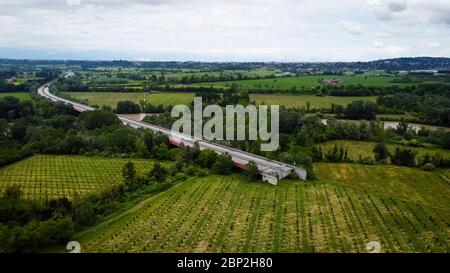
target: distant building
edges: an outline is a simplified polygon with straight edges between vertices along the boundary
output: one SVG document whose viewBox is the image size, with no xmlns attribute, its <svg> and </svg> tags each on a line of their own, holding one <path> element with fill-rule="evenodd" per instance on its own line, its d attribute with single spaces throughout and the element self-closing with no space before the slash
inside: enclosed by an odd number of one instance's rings
<svg viewBox="0 0 450 273">
<path fill-rule="evenodd" d="M 8 79 L 6 79 L 6 82 L 9 83 L 15 83 L 17 80 L 15 76 L 12 77 Z"/>
<path fill-rule="evenodd" d="M 286 72 L 282 73 L 274 74 L 275 77 L 288 77 L 294 75 L 293 73 L 289 72 Z"/>
<path fill-rule="evenodd" d="M 414 75 L 437 75 L 438 71 L 436 70 L 411 70 L 410 69 L 409 74 Z"/>
<path fill-rule="evenodd" d="M 341 84 L 344 82 L 342 79 L 324 79 L 323 81 L 322 79 L 322 84 L 328 85 Z"/>
</svg>

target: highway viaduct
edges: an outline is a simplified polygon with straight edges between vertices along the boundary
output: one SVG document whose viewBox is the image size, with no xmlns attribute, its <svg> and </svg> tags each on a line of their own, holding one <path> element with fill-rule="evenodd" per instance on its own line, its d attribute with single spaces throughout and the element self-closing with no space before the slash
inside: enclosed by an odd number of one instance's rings
<svg viewBox="0 0 450 273">
<path fill-rule="evenodd" d="M 290 165 L 263 157 L 237 149 L 203 140 L 196 140 L 192 137 L 188 135 L 166 129 L 161 127 L 119 116 L 118 116 L 123 124 L 136 128 L 145 128 L 153 131 L 162 133 L 168 136 L 171 144 L 178 146 L 191 146 L 198 145 L 201 150 L 206 149 L 210 149 L 219 154 L 229 154 L 231 157 L 234 165 L 240 168 L 244 168 L 248 163 L 252 161 L 256 163 L 263 180 L 275 185 L 277 184 L 279 180 L 284 178 L 294 171 L 300 179 L 306 180 L 307 174 L 305 169 Z M 51 83 L 47 83 L 39 88 L 37 92 L 39 95 L 47 98 L 54 102 L 62 102 L 72 106 L 77 112 L 96 110 L 96 108 L 56 96 L 49 91 L 49 87 Z"/>
</svg>

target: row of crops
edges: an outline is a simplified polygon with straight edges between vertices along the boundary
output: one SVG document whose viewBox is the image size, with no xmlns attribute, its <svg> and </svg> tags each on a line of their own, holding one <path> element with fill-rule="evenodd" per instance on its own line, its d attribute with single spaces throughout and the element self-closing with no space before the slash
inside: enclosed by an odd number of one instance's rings
<svg viewBox="0 0 450 273">
<path fill-rule="evenodd" d="M 103 190 L 113 185 L 122 181 L 122 168 L 130 159 L 114 159 L 91 157 L 38 155 L 0 169 L 0 194 L 8 187 L 14 185 L 19 185 L 27 198 L 46 198 L 50 199 L 54 198 L 67 197 L 72 198 L 77 195 L 79 196 Z M 152 166 L 152 161 L 148 160 L 131 160 L 134 164 L 138 173 L 143 173 L 149 171 Z"/>
<path fill-rule="evenodd" d="M 237 175 L 226 177 L 208 177 L 185 183 L 162 194 L 140 209 L 130 213 L 109 225 L 96 227 L 95 231 L 86 233 L 80 239 L 83 251 L 98 252 L 365 252 L 368 241 L 380 241 L 383 252 L 448 252 L 450 235 L 449 211 L 391 197 L 371 193 L 351 187 L 326 183 L 282 182 L 276 187 L 260 183 L 243 182 Z"/>
</svg>

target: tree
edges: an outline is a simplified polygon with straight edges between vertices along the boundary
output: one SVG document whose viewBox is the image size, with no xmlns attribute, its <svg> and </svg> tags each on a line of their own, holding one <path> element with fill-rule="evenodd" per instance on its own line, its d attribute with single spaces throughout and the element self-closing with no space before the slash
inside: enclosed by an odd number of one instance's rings
<svg viewBox="0 0 450 273">
<path fill-rule="evenodd" d="M 27 101 L 21 102 L 18 98 L 11 96 L 7 96 L 0 100 L 0 118 L 5 118 L 9 120 L 9 121 L 22 117 L 29 115 L 33 113 L 34 113 L 34 109 L 33 105 L 31 101 Z"/>
<path fill-rule="evenodd" d="M 122 169 L 122 175 L 125 181 L 131 180 L 135 178 L 136 174 L 136 172 L 135 167 L 133 162 L 130 161 L 126 163 Z"/>
<path fill-rule="evenodd" d="M 397 133 L 403 136 L 405 136 L 408 131 L 410 127 L 408 122 L 402 118 L 400 122 L 397 124 L 397 128 L 396 129 Z"/>
<path fill-rule="evenodd" d="M 107 134 L 107 148 L 114 152 L 123 153 L 130 153 L 136 151 L 136 143 L 137 137 L 133 130 L 129 128 L 125 127 L 119 127 L 111 132 Z"/>
<path fill-rule="evenodd" d="M 443 136 L 443 140 L 442 138 L 443 143 L 443 147 L 446 149 L 450 149 L 450 132 L 446 132 Z"/>
<path fill-rule="evenodd" d="M 141 106 L 131 101 L 121 101 L 117 103 L 116 112 L 116 113 L 121 114 L 131 114 L 140 113 L 141 111 Z"/>
<path fill-rule="evenodd" d="M 153 167 L 149 174 L 151 177 L 155 178 L 155 180 L 160 182 L 164 179 L 167 174 L 167 170 L 162 166 L 161 165 L 161 164 L 157 162 L 153 164 Z"/>
<path fill-rule="evenodd" d="M 245 175 L 248 181 L 253 181 L 257 179 L 259 174 L 259 170 L 257 165 L 255 162 L 251 161 L 245 166 L 244 170 L 243 168 L 244 177 Z"/>
<path fill-rule="evenodd" d="M 192 163 L 196 161 L 198 161 L 200 154 L 201 153 L 198 145 L 194 145 L 193 147 L 185 146 L 182 150 L 181 156 L 182 160 L 184 160 L 185 163 Z"/>
<path fill-rule="evenodd" d="M 169 145 L 170 143 L 169 137 L 162 133 L 158 132 L 154 134 L 153 139 L 153 145 L 158 145 L 162 144 Z"/>
<path fill-rule="evenodd" d="M 389 156 L 389 152 L 386 146 L 383 142 L 379 142 L 381 143 L 377 143 L 374 148 L 373 151 L 375 155 L 375 159 L 379 162 L 384 162 Z"/>
<path fill-rule="evenodd" d="M 376 141 L 382 141 L 384 138 L 385 131 L 384 128 L 384 123 L 381 121 L 379 120 L 375 120 L 377 121 L 371 121 L 370 124 L 370 134 L 372 139 Z"/>
<path fill-rule="evenodd" d="M 10 134 L 12 139 L 19 140 L 20 140 L 24 139 L 28 126 L 29 128 L 30 123 L 27 118 L 21 118 L 23 119 L 19 119 L 13 123 L 10 129 Z"/>
<path fill-rule="evenodd" d="M 4 138 L 8 136 L 9 126 L 8 122 L 4 119 L 0 119 L 0 139 Z"/>
<path fill-rule="evenodd" d="M 359 101 L 354 101 L 347 105 L 347 106 L 345 110 L 345 117 L 351 119 L 363 119 L 370 120 L 375 119 L 376 115 L 377 106 L 374 102 L 361 100 L 357 100 Z"/>
<path fill-rule="evenodd" d="M 316 177 L 314 170 L 313 164 L 312 163 L 312 159 L 308 156 L 302 153 L 297 153 L 293 159 L 294 161 L 294 166 L 299 166 L 304 168 L 307 172 L 307 179 L 310 180 L 314 180 Z"/>
<path fill-rule="evenodd" d="M 84 143 L 83 139 L 79 136 L 71 134 L 70 135 L 66 135 L 66 136 L 61 145 L 62 146 L 61 148 L 64 153 L 71 154 L 79 154 L 80 150 L 85 146 Z"/>
<path fill-rule="evenodd" d="M 97 218 L 97 216 L 95 213 L 94 209 L 94 205 L 88 200 L 84 199 L 82 200 L 75 200 L 74 203 L 74 216 L 73 218 L 76 223 L 82 226 L 88 226 L 93 224 Z"/>
<path fill-rule="evenodd" d="M 221 174 L 225 175 L 230 174 L 233 166 L 233 163 L 230 155 L 226 153 L 225 154 L 218 156 L 217 160 L 216 161 L 212 166 L 212 170 L 217 174 Z"/>
<path fill-rule="evenodd" d="M 147 146 L 148 151 L 152 151 L 151 150 L 153 146 L 153 139 L 154 133 L 151 131 L 147 129 L 144 132 L 143 138 L 146 148 Z"/>
<path fill-rule="evenodd" d="M 119 124 L 119 120 L 117 116 L 114 114 L 110 112 L 102 110 L 95 110 L 93 111 L 86 111 L 81 113 L 79 117 L 79 120 L 81 124 L 84 128 L 88 130 L 92 130 L 106 126 L 114 125 Z"/>
<path fill-rule="evenodd" d="M 151 150 L 151 154 L 153 158 L 160 159 L 169 159 L 170 157 L 169 149 L 168 148 L 166 144 L 163 143 L 157 146 L 153 146 Z"/>
<path fill-rule="evenodd" d="M 396 165 L 407 166 L 411 166 L 411 167 L 415 166 L 415 160 L 416 154 L 413 150 L 409 149 L 406 149 L 396 148 L 395 152 L 392 157 L 392 163 Z"/>
<path fill-rule="evenodd" d="M 206 149 L 201 151 L 199 156 L 198 157 L 197 161 L 199 165 L 205 168 L 211 168 L 216 161 L 218 157 L 217 153 L 212 150 L 208 149 Z"/>
</svg>

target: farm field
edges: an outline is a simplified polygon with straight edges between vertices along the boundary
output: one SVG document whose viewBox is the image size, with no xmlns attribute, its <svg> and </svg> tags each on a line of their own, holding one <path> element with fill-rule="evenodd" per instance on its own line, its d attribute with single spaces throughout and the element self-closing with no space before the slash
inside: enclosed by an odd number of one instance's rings
<svg viewBox="0 0 450 273">
<path fill-rule="evenodd" d="M 305 182 L 284 180 L 275 187 L 265 183 L 252 183 L 243 181 L 242 176 L 211 176 L 186 182 L 159 195 L 133 209 L 81 233 L 75 239 L 81 243 L 83 252 L 366 252 L 366 243 L 375 240 L 381 242 L 382 252 L 450 252 L 449 203 L 448 198 L 442 199 L 443 193 L 437 193 L 443 209 L 431 206 L 428 199 L 409 201 L 395 192 L 391 195 L 383 195 L 368 190 L 363 180 L 369 181 L 380 171 L 363 165 L 361 171 L 354 174 L 353 181 L 361 184 L 361 188 L 350 185 L 339 184 L 340 178 L 334 176 L 335 181 L 328 182 L 321 178 L 315 182 Z M 411 190 L 419 186 L 415 183 L 408 184 L 411 176 L 417 174 L 406 168 L 397 168 L 403 175 L 398 174 L 399 183 L 407 184 Z M 334 169 L 319 164 L 316 169 L 340 173 L 340 164 Z M 440 191 L 443 185 L 434 185 L 432 179 L 430 191 Z M 439 180 L 439 175 L 429 174 L 432 178 Z M 376 182 L 375 186 L 385 188 L 382 184 Z"/>
<path fill-rule="evenodd" d="M 439 172 L 427 172 L 419 169 L 388 165 L 366 165 L 343 163 L 318 163 L 314 165 L 319 181 L 334 182 L 347 185 L 370 192 L 381 194 L 424 205 L 445 209 L 450 209 L 449 204 L 450 188 L 448 182 L 450 175 Z"/>
<path fill-rule="evenodd" d="M 335 140 L 329 141 L 319 145 L 325 151 L 332 149 L 336 145 L 341 146 L 348 149 L 348 155 L 350 159 L 355 160 L 359 160 L 361 156 L 361 158 L 369 158 L 374 159 L 373 149 L 377 143 L 373 142 L 357 141 L 346 140 Z M 394 152 L 397 147 L 402 148 L 406 148 L 411 149 L 417 153 L 417 157 L 420 157 L 428 153 L 431 155 L 438 153 L 442 154 L 443 156 L 450 157 L 450 150 L 443 149 L 437 148 L 430 148 L 412 147 L 393 144 L 386 144 L 386 145 L 391 153 Z"/>
<path fill-rule="evenodd" d="M 132 161 L 135 165 L 137 172 L 142 173 L 149 170 L 152 166 L 153 161 L 149 160 L 125 159 L 112 159 L 95 157 L 73 156 L 64 156 L 38 155 L 23 160 L 7 166 L 0 169 L 0 194 L 9 186 L 14 185 L 19 185 L 27 198 L 50 199 L 64 197 L 72 198 L 76 195 L 82 195 L 103 190 L 113 185 L 122 181 L 122 168 L 128 161 Z"/>
<path fill-rule="evenodd" d="M 13 81 L 10 83 L 12 83 L 17 86 L 28 82 L 29 81 L 36 81 L 41 79 L 43 78 L 35 77 L 15 77 Z M 8 81 L 9 83 L 9 80 L 5 80 Z"/>
<path fill-rule="evenodd" d="M 143 92 L 122 93 L 116 92 L 65 92 L 64 94 L 68 95 L 76 99 L 81 100 L 87 100 L 89 104 L 102 106 L 105 105 L 114 108 L 116 107 L 118 102 L 128 100 L 138 103 L 146 97 L 147 101 L 156 106 L 161 104 L 165 106 L 171 105 L 184 104 L 188 104 L 192 102 L 194 97 L 194 93 L 180 93 L 162 92 L 158 92 L 152 93 L 146 96 Z"/>
<path fill-rule="evenodd" d="M 152 76 L 163 77 L 167 79 L 175 79 L 179 80 L 185 77 L 193 77 L 200 78 L 205 75 L 210 76 L 217 77 L 221 75 L 225 75 L 227 76 L 240 74 L 245 77 L 265 77 L 282 72 L 279 70 L 262 69 L 246 70 L 234 70 L 212 71 L 189 70 L 179 71 L 162 71 L 140 70 L 135 69 L 123 70 L 114 70 L 106 72 L 102 71 L 92 72 L 92 71 L 80 73 L 83 77 L 83 82 L 91 85 L 106 86 L 105 84 L 101 84 L 95 83 L 96 80 L 119 79 L 123 80 L 126 82 L 118 85 L 129 86 L 135 86 L 145 84 L 146 80 L 141 81 L 118 77 L 118 73 L 126 76 L 139 75 L 148 78 Z"/>
<path fill-rule="evenodd" d="M 392 83 L 391 81 L 395 79 L 395 76 L 353 75 L 334 76 L 328 75 L 306 75 L 308 76 L 289 77 L 270 79 L 261 79 L 249 80 L 231 81 L 207 83 L 199 83 L 189 85 L 191 86 L 213 86 L 219 88 L 227 88 L 234 84 L 236 84 L 240 89 L 247 90 L 289 90 L 294 87 L 297 89 L 324 86 L 319 82 L 323 79 L 342 79 L 344 85 L 355 85 L 360 84 L 366 86 L 388 86 L 392 85 L 405 86 L 412 85 L 405 83 Z"/>
<path fill-rule="evenodd" d="M 376 101 L 377 96 L 361 97 L 326 96 L 304 95 L 287 95 L 265 94 L 250 94 L 250 101 L 255 101 L 256 104 L 279 105 L 290 107 L 306 107 L 308 101 L 312 108 L 330 108 L 332 103 L 345 106 L 353 101 L 358 100 L 363 100 Z"/>
<path fill-rule="evenodd" d="M 0 99 L 1 99 L 8 96 L 12 96 L 17 98 L 21 100 L 30 100 L 31 98 L 29 94 L 30 93 L 22 92 L 8 92 L 6 93 L 0 93 Z"/>
<path fill-rule="evenodd" d="M 164 72 L 164 76 L 167 78 L 173 78 L 180 79 L 184 77 L 189 77 L 193 76 L 200 77 L 204 75 L 213 76 L 218 76 L 222 74 L 225 75 L 240 74 L 246 77 L 263 77 L 272 75 L 280 72 L 279 70 L 259 69 L 255 69 L 253 70 L 225 70 L 220 72 L 214 71 L 194 71 L 172 72 Z M 154 74 L 161 77 L 162 73 L 160 71 L 155 73 L 149 73 Z"/>
</svg>

